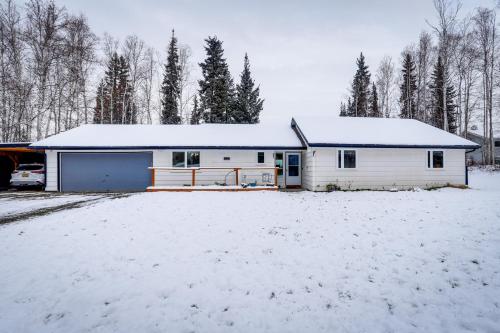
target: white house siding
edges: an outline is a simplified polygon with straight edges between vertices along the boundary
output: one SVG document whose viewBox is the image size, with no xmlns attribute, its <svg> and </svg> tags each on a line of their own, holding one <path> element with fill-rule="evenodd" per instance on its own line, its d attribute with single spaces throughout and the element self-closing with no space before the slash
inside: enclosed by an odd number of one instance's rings
<svg viewBox="0 0 500 333">
<path fill-rule="evenodd" d="M 444 169 L 427 169 L 427 149 L 417 149 L 403 148 L 399 149 L 373 148 L 358 148 L 356 156 L 357 167 L 353 169 L 337 169 L 337 148 L 312 148 L 314 152 L 312 159 L 313 170 L 312 175 L 312 191 L 325 191 L 328 184 L 334 184 L 345 190 L 353 189 L 376 189 L 381 190 L 395 188 L 405 189 L 415 187 L 425 188 L 450 184 L 460 185 L 465 183 L 465 150 L 459 149 L 452 149 L 444 150 Z M 307 181 L 307 188 L 311 190 L 311 181 Z"/>
<path fill-rule="evenodd" d="M 45 151 L 46 157 L 46 183 L 45 190 L 48 191 L 57 191 L 57 175 L 58 171 L 57 160 L 57 152 L 52 150 L 47 150 Z"/>
<path fill-rule="evenodd" d="M 200 167 L 221 167 L 226 168 L 243 167 L 269 167 L 269 170 L 240 170 L 239 175 L 239 182 L 251 182 L 256 181 L 261 184 L 263 180 L 263 174 L 269 174 L 271 182 L 274 182 L 274 151 L 268 150 L 193 150 L 200 152 Z M 57 191 L 57 178 L 58 172 L 57 156 L 58 152 L 81 152 L 79 153 L 92 152 L 106 153 L 113 152 L 136 152 L 153 151 L 153 165 L 159 167 L 172 167 L 172 151 L 187 151 L 185 150 L 68 150 L 62 151 L 46 150 L 47 175 L 46 184 L 46 191 Z M 155 185 L 160 186 L 174 186 L 191 185 L 192 176 L 190 170 L 185 170 L 180 168 L 178 171 L 164 170 L 157 170 L 155 176 Z M 226 177 L 231 170 L 202 170 L 196 172 L 196 185 L 212 185 L 216 182 L 221 183 L 227 181 L 228 184 L 234 184 L 235 180 L 234 171 Z M 257 158 L 257 152 L 264 152 L 264 164 L 259 164 Z M 229 157 L 231 160 L 224 160 L 224 157 Z"/>
<path fill-rule="evenodd" d="M 251 167 L 268 167 L 271 169 L 261 170 L 239 170 L 239 182 L 251 182 L 256 181 L 261 184 L 263 180 L 263 174 L 269 174 L 270 180 L 274 182 L 274 163 L 274 151 L 268 150 L 201 150 L 191 150 L 200 152 L 200 167 L 240 168 Z M 170 170 L 157 170 L 155 177 L 155 186 L 174 186 L 191 185 L 192 175 L 190 170 L 179 169 L 174 171 Z M 196 171 L 196 185 L 212 185 L 217 183 L 235 184 L 235 173 L 230 169 L 225 170 L 204 170 Z M 185 150 L 161 150 L 155 151 L 153 159 L 155 167 L 172 167 L 172 151 L 187 151 Z M 264 163 L 260 164 L 258 162 L 257 156 L 260 151 L 264 152 Z M 226 156 L 230 160 L 223 160 Z"/>
<path fill-rule="evenodd" d="M 305 189 L 310 190 L 314 190 L 313 178 L 314 174 L 313 175 L 314 166 L 313 153 L 313 149 L 309 148 L 308 149 L 302 152 L 302 187 Z"/>
</svg>

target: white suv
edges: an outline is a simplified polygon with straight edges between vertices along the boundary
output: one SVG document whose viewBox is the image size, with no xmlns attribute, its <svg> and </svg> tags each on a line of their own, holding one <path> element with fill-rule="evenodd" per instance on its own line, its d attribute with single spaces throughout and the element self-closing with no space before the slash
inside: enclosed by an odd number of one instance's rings
<svg viewBox="0 0 500 333">
<path fill-rule="evenodd" d="M 20 164 L 18 167 L 11 175 L 10 185 L 13 187 L 32 186 L 45 186 L 45 169 L 43 164 Z"/>
</svg>

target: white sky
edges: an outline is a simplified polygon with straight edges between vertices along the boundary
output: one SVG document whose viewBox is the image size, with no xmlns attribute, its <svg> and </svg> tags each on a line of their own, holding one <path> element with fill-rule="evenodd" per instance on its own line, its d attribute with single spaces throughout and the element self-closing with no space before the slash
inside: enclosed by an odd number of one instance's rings
<svg viewBox="0 0 500 333">
<path fill-rule="evenodd" d="M 122 40 L 126 35 L 135 34 L 158 50 L 164 51 L 174 27 L 180 43 L 188 44 L 192 49 L 193 74 L 197 79 L 200 74 L 198 63 L 204 59 L 204 39 L 209 35 L 217 35 L 224 43 L 225 54 L 236 83 L 242 69 L 244 52 L 248 52 L 254 78 L 261 87 L 261 95 L 265 100 L 262 120 L 293 115 L 319 114 L 323 115 L 338 114 L 339 103 L 345 96 L 355 70 L 355 60 L 363 50 L 373 75 L 383 55 L 390 55 L 399 63 L 400 53 L 406 45 L 417 41 L 421 30 L 428 29 L 426 19 L 433 23 L 435 16 L 432 0 L 374 0 L 256 1 L 188 0 L 182 1 L 153 0 L 57 0 L 58 5 L 64 5 L 71 13 L 85 13 L 94 31 L 101 37 L 105 31 Z M 463 0 L 462 14 L 478 6 L 494 7 L 495 0 Z"/>
</svg>

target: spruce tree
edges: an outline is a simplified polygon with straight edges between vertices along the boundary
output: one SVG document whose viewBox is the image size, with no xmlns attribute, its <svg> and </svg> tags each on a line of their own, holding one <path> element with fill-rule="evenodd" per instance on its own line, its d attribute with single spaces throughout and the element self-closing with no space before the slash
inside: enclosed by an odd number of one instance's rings
<svg viewBox="0 0 500 333">
<path fill-rule="evenodd" d="M 370 105 L 369 106 L 369 117 L 382 117 L 382 114 L 379 109 L 378 101 L 378 97 L 376 85 L 373 82 L 370 96 L 369 101 Z"/>
<path fill-rule="evenodd" d="M 179 115 L 179 109 L 180 79 L 180 75 L 179 54 L 177 44 L 177 38 L 175 37 L 174 30 L 172 30 L 172 34 L 167 53 L 167 62 L 164 69 L 164 75 L 161 88 L 161 124 L 177 124 L 181 123 L 181 119 Z"/>
<path fill-rule="evenodd" d="M 128 63 L 124 56 L 120 56 L 118 60 L 119 60 L 118 71 L 118 97 L 116 100 L 117 105 L 115 109 L 117 112 L 117 122 L 123 124 L 134 124 L 137 122 L 136 117 L 136 107 L 132 97 L 132 87 L 130 83 L 130 72 Z"/>
<path fill-rule="evenodd" d="M 416 67 L 414 62 L 410 53 L 406 53 L 403 60 L 402 77 L 403 78 L 402 83 L 400 87 L 400 94 L 401 92 L 400 100 L 400 118 L 415 119 L 417 116 L 417 111 L 415 99 L 416 98 L 417 88 Z"/>
<path fill-rule="evenodd" d="M 452 102 L 456 95 L 454 88 L 450 83 L 446 84 L 446 110 L 443 107 L 443 91 L 445 84 L 444 68 L 440 55 L 431 76 L 430 92 L 431 90 L 432 107 L 430 117 L 431 124 L 437 128 L 444 129 L 444 116 L 446 112 L 448 120 L 449 132 L 455 133 L 457 128 L 456 121 L 456 112 L 455 114 L 456 105 Z"/>
<path fill-rule="evenodd" d="M 104 80 L 101 80 L 97 88 L 96 95 L 96 105 L 94 111 L 93 123 L 98 124 L 109 123 L 109 104 L 108 106 L 109 101 L 107 97 L 107 93 L 105 90 L 105 85 Z M 108 112 L 108 114 L 105 113 Z"/>
<path fill-rule="evenodd" d="M 190 123 L 192 125 L 196 125 L 200 124 L 201 116 L 200 109 L 198 105 L 198 99 L 196 95 L 194 97 L 193 103 L 193 107 L 191 112 Z"/>
<path fill-rule="evenodd" d="M 357 69 L 352 84 L 352 104 L 350 110 L 348 107 L 348 112 L 349 116 L 360 117 L 364 117 L 368 116 L 369 106 L 369 91 L 370 79 L 371 75 L 365 62 L 365 58 L 362 52 L 357 60 L 356 59 Z"/>
<path fill-rule="evenodd" d="M 347 116 L 347 110 L 346 106 L 344 102 L 341 102 L 340 105 L 340 112 L 339 116 L 343 117 Z"/>
<path fill-rule="evenodd" d="M 241 74 L 241 80 L 236 89 L 236 98 L 235 109 L 233 113 L 233 119 L 235 123 L 240 123 L 253 124 L 259 122 L 259 115 L 263 108 L 263 101 L 259 96 L 260 91 L 259 87 L 254 88 L 254 82 L 251 76 L 249 59 L 247 54 L 245 54 L 244 61 L 244 68 Z"/>
<path fill-rule="evenodd" d="M 129 75 L 129 69 L 127 61 L 124 57 L 114 53 L 109 60 L 105 74 L 105 78 L 101 82 L 98 88 L 96 98 L 96 105 L 94 109 L 94 122 L 105 124 L 131 124 L 136 123 L 136 107 L 132 98 L 132 94 Z"/>
<path fill-rule="evenodd" d="M 202 79 L 198 81 L 199 85 L 200 107 L 203 114 L 203 119 L 205 123 L 229 123 L 233 122 L 233 111 L 235 106 L 234 95 L 234 86 L 226 60 L 223 56 L 224 52 L 221 41 L 216 36 L 205 39 L 206 44 L 205 48 L 206 54 L 206 58 L 203 63 L 199 64 L 202 71 Z"/>
</svg>

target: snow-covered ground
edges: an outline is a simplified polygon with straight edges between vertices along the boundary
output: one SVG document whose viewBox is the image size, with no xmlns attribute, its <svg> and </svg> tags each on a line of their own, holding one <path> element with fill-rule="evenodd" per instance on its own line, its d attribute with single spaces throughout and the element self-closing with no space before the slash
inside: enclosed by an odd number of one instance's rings
<svg viewBox="0 0 500 333">
<path fill-rule="evenodd" d="M 38 209 L 58 206 L 64 204 L 76 202 L 101 197 L 100 195 L 69 195 L 56 193 L 36 192 L 0 192 L 0 218 L 26 212 L 29 212 Z"/>
<path fill-rule="evenodd" d="M 0 332 L 288 332 L 500 332 L 500 173 L 473 171 L 470 177 L 472 190 L 444 189 L 434 191 L 392 192 L 279 193 L 275 192 L 231 193 L 143 193 L 120 199 L 99 201 L 83 207 L 0 226 Z"/>
</svg>

